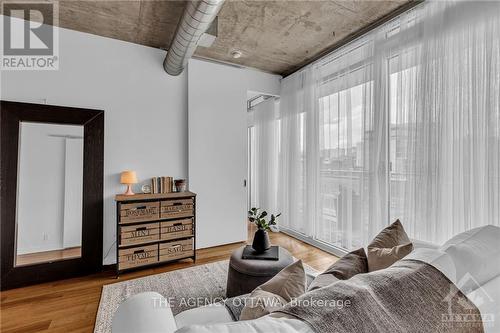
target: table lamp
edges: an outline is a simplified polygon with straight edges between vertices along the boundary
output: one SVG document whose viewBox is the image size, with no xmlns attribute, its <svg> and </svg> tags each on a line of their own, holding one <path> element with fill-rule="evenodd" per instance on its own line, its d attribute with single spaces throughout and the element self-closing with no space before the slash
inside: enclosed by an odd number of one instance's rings
<svg viewBox="0 0 500 333">
<path fill-rule="evenodd" d="M 126 170 L 121 173 L 120 183 L 122 184 L 126 184 L 127 186 L 127 191 L 123 194 L 126 195 L 134 195 L 134 193 L 132 190 L 132 184 L 136 184 L 138 182 L 137 179 L 136 172 L 134 171 Z"/>
</svg>

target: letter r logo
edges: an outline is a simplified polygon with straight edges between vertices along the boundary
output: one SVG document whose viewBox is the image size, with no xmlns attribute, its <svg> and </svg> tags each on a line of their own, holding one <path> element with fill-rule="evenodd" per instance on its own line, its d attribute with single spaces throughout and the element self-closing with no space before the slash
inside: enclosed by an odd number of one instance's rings
<svg viewBox="0 0 500 333">
<path fill-rule="evenodd" d="M 48 56 L 53 55 L 54 47 L 53 20 L 54 18 L 53 3 L 31 3 L 23 2 L 21 3 L 3 3 L 4 25 L 4 34 L 3 38 L 4 42 L 4 55 L 9 55 L 16 56 L 21 55 Z"/>
</svg>

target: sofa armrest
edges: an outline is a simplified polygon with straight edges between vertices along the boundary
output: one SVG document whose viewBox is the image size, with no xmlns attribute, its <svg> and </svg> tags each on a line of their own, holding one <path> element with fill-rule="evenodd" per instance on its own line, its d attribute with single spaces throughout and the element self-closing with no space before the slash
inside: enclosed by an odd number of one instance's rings
<svg viewBox="0 0 500 333">
<path fill-rule="evenodd" d="M 175 319 L 167 301 L 163 296 L 155 292 L 146 292 L 132 296 L 121 304 L 113 317 L 112 328 L 113 333 L 164 333 L 174 333 L 177 329 Z"/>
</svg>

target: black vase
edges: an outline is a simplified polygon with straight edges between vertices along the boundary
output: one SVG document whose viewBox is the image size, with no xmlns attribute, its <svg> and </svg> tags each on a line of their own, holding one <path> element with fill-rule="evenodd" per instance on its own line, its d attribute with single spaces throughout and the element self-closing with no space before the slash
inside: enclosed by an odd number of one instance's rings
<svg viewBox="0 0 500 333">
<path fill-rule="evenodd" d="M 262 229 L 258 229 L 255 233 L 252 245 L 252 248 L 258 253 L 262 253 L 266 251 L 271 247 L 270 243 L 269 236 L 267 231 Z"/>
</svg>

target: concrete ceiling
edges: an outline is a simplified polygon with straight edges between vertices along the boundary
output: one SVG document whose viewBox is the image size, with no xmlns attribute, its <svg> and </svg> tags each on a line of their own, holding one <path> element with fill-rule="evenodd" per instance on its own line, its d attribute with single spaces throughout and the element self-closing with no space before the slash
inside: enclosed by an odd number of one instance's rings
<svg viewBox="0 0 500 333">
<path fill-rule="evenodd" d="M 230 1 L 225 3 L 220 13 L 219 20 L 219 35 L 212 47 L 208 48 L 198 48 L 195 55 L 231 62 L 261 69 L 266 71 L 285 75 L 303 66 L 308 61 L 356 31 L 366 26 L 401 6 L 409 1 L 366 1 L 361 0 L 341 1 L 282 1 Z M 240 59 L 232 59 L 230 52 L 236 49 L 242 51 L 243 55 Z"/>
<path fill-rule="evenodd" d="M 385 1 L 365 1 L 361 0 L 339 1 L 273 1 L 227 0 L 219 15 L 219 32 L 215 43 L 209 48 L 198 47 L 195 55 L 220 61 L 224 61 L 251 67 L 278 74 L 287 74 L 299 68 L 320 53 L 330 48 L 351 34 L 366 26 L 408 2 L 407 0 Z M 99 1 L 59 0 L 59 26 L 70 29 L 163 49 L 167 49 L 183 12 L 185 1 L 174 1 L 130 0 L 126 1 L 104 0 Z M 244 53 L 240 59 L 233 59 L 230 53 L 236 49 Z"/>
</svg>

